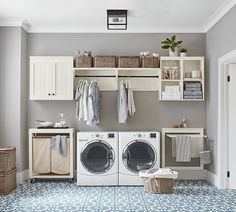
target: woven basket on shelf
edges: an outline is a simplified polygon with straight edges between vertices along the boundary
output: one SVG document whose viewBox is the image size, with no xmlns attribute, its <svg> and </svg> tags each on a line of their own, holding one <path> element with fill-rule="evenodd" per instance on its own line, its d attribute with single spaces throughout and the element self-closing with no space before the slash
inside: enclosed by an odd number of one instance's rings
<svg viewBox="0 0 236 212">
<path fill-rule="evenodd" d="M 75 57 L 75 67 L 78 68 L 89 67 L 93 67 L 93 58 L 90 56 L 79 56 Z"/>
<path fill-rule="evenodd" d="M 118 67 L 123 68 L 139 68 L 140 66 L 140 57 L 136 56 L 120 56 L 118 62 Z"/>
<path fill-rule="evenodd" d="M 142 68 L 156 68 L 160 67 L 159 60 L 159 58 L 157 57 L 143 57 L 141 60 Z"/>
<path fill-rule="evenodd" d="M 0 173 L 0 194 L 6 195 L 7 194 L 8 194 L 16 188 L 16 169 L 15 169 L 11 171 L 4 174 L 5 173 Z"/>
<path fill-rule="evenodd" d="M 155 193 L 167 194 L 172 192 L 174 183 L 174 179 L 170 178 L 154 178 L 142 177 L 143 182 L 144 186 L 144 189 L 146 192 Z"/>
<path fill-rule="evenodd" d="M 16 168 L 16 148 L 14 147 L 10 147 L 6 148 L 0 148 L 0 173 L 5 173 L 11 171 Z"/>
<path fill-rule="evenodd" d="M 100 67 L 115 68 L 116 66 L 116 56 L 95 56 L 94 62 L 94 66 L 96 67 Z"/>
</svg>

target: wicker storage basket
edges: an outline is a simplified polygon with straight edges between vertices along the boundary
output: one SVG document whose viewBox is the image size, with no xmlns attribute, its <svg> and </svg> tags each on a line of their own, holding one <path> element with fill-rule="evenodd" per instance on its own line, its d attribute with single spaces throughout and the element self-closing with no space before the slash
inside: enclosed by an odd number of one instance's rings
<svg viewBox="0 0 236 212">
<path fill-rule="evenodd" d="M 142 68 L 159 68 L 160 66 L 159 62 L 159 58 L 157 57 L 143 57 L 141 60 Z"/>
<path fill-rule="evenodd" d="M 13 170 L 4 174 L 2 173 L 0 173 L 0 194 L 4 194 L 4 195 L 8 194 L 16 188 L 16 169 Z"/>
<path fill-rule="evenodd" d="M 143 183 L 144 185 L 144 189 L 146 192 L 155 193 L 167 194 L 172 192 L 174 183 L 174 179 L 172 178 L 154 178 L 142 177 Z"/>
<path fill-rule="evenodd" d="M 140 66 L 140 57 L 136 56 L 120 56 L 118 62 L 118 67 L 123 68 L 139 68 Z"/>
<path fill-rule="evenodd" d="M 93 67 L 93 58 L 90 56 L 77 56 L 79 57 L 75 57 L 75 67 L 78 68 L 89 67 Z"/>
<path fill-rule="evenodd" d="M 14 147 L 10 147 L 6 148 L 0 148 L 0 173 L 5 173 L 11 171 L 16 168 L 16 148 Z"/>
<path fill-rule="evenodd" d="M 94 65 L 96 67 L 102 67 L 115 68 L 116 66 L 116 56 L 95 56 Z"/>
</svg>

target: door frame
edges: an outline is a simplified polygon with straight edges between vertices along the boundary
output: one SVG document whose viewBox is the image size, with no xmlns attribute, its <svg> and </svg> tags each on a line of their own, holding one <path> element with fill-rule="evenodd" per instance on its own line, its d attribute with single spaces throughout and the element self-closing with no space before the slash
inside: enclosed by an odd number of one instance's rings
<svg viewBox="0 0 236 212">
<path fill-rule="evenodd" d="M 218 59 L 218 146 L 217 144 L 218 150 L 218 166 L 217 187 L 224 189 L 228 187 L 228 182 L 226 173 L 227 173 L 228 163 L 229 162 L 225 159 L 228 154 L 228 131 L 227 127 L 228 125 L 227 112 L 226 114 L 227 108 L 227 83 L 228 65 L 231 63 L 235 63 L 236 61 L 236 48 Z"/>
</svg>

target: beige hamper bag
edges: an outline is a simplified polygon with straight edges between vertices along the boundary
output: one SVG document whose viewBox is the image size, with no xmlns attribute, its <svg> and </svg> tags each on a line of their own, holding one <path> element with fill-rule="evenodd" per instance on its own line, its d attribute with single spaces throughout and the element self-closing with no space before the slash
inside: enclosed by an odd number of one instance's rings
<svg viewBox="0 0 236 212">
<path fill-rule="evenodd" d="M 178 173 L 167 168 L 162 168 L 164 169 L 155 169 L 143 170 L 139 172 L 139 175 L 142 179 L 144 186 L 144 188 L 145 192 L 156 193 L 167 194 L 172 192 L 174 183 L 174 179 L 176 179 L 178 175 Z"/>
</svg>

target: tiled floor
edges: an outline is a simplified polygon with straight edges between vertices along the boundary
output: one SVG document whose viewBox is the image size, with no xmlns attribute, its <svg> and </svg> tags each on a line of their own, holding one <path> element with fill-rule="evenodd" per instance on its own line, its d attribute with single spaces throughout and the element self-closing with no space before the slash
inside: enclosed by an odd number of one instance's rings
<svg viewBox="0 0 236 212">
<path fill-rule="evenodd" d="M 31 184 L 27 182 L 20 186 L 12 193 L 6 196 L 0 196 L 0 211 L 31 211 L 29 212 L 35 211 L 88 211 L 138 211 L 142 212 L 147 211 L 216 211 L 236 211 L 236 190 L 220 190 L 204 181 L 177 181 L 172 194 L 155 194 L 145 193 L 142 187 L 79 187 L 75 184 L 71 184 L 67 182 L 38 182 Z"/>
</svg>

